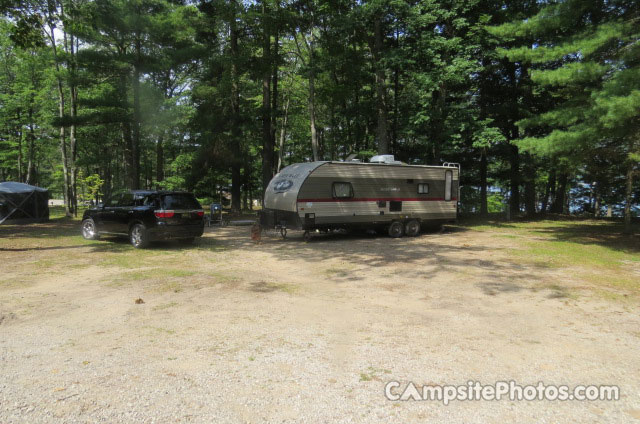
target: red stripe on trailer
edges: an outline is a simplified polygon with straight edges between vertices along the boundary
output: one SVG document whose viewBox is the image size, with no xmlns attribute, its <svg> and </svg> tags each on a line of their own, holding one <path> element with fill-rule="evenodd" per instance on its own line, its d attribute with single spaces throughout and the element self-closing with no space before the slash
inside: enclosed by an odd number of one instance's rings
<svg viewBox="0 0 640 424">
<path fill-rule="evenodd" d="M 307 199 L 298 199 L 297 203 L 306 202 L 366 202 L 389 201 L 445 201 L 445 198 L 346 198 L 342 199 L 338 198 L 311 198 Z M 452 198 L 451 201 L 456 201 L 456 198 Z"/>
</svg>

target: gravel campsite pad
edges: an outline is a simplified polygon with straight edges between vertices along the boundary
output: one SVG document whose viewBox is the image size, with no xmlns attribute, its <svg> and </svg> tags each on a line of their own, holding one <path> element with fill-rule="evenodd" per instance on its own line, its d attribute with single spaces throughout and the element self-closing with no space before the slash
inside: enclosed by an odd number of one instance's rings
<svg viewBox="0 0 640 424">
<path fill-rule="evenodd" d="M 137 251 L 122 240 L 84 241 L 77 221 L 60 220 L 26 227 L 0 227 L 0 374 L 0 423 L 77 422 L 198 422 L 207 423 L 314 422 L 640 422 L 640 250 L 637 237 L 621 240 L 608 225 L 595 222 L 449 226 L 444 232 L 398 239 L 372 235 L 322 234 L 307 243 L 294 231 L 287 240 L 265 234 L 260 244 L 252 243 L 248 227 L 208 228 L 204 237 L 192 246 L 168 243 Z M 619 401 L 453 401 L 448 405 L 435 401 L 392 401 L 385 398 L 385 384 L 390 381 L 420 385 L 463 385 L 475 380 L 485 384 L 512 380 L 519 384 L 618 385 Z"/>
</svg>

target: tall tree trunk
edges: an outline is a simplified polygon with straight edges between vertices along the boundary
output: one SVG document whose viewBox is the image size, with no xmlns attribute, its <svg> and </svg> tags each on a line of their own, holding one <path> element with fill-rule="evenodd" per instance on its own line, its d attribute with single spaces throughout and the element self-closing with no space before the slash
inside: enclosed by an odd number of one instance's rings
<svg viewBox="0 0 640 424">
<path fill-rule="evenodd" d="M 34 184 L 33 177 L 34 179 L 34 143 L 35 139 L 34 128 L 32 119 L 33 115 L 33 110 L 30 106 L 29 111 L 29 129 L 27 151 L 28 160 L 26 182 L 28 184 Z"/>
<path fill-rule="evenodd" d="M 378 154 L 389 154 L 388 130 L 388 126 L 386 84 L 385 71 L 382 62 L 383 43 L 382 20 L 382 16 L 378 13 L 374 20 L 374 38 L 373 55 L 375 71 L 376 97 L 377 119 L 377 129 L 376 133 L 378 148 Z"/>
<path fill-rule="evenodd" d="M 558 186 L 557 178 L 558 180 L 556 168 L 552 169 L 549 183 L 550 191 L 550 203 L 548 211 L 551 212 L 553 211 L 553 205 L 555 201 L 557 194 Z"/>
<path fill-rule="evenodd" d="M 515 144 L 510 144 L 510 189 L 511 193 L 510 200 L 510 206 L 511 216 L 514 217 L 518 215 L 520 211 L 520 161 L 518 148 Z"/>
<path fill-rule="evenodd" d="M 488 212 L 487 197 L 487 148 L 483 148 L 481 152 L 480 173 L 480 214 L 483 216 L 487 216 Z"/>
<path fill-rule="evenodd" d="M 140 141 L 141 121 L 140 98 L 141 54 L 141 41 L 138 35 L 135 42 L 135 51 L 136 59 L 134 65 L 133 79 L 132 83 L 133 95 L 133 119 L 132 136 L 132 160 L 131 160 L 133 167 L 131 174 L 131 180 L 129 183 L 131 189 L 138 189 L 140 182 Z"/>
<path fill-rule="evenodd" d="M 241 123 L 238 66 L 239 57 L 238 44 L 238 34 L 236 22 L 236 14 L 235 10 L 230 21 L 230 43 L 232 60 L 231 67 L 231 88 L 232 132 L 231 148 L 231 152 L 233 156 L 231 160 L 231 175 L 232 179 L 231 196 L 231 207 L 232 213 L 241 213 L 241 181 L 242 177 L 241 172 L 241 136 L 240 127 Z M 235 8 L 235 1 L 233 4 Z"/>
<path fill-rule="evenodd" d="M 17 132 L 18 134 L 18 155 L 17 159 L 18 171 L 17 179 L 19 182 L 23 182 L 24 180 L 23 165 L 23 151 L 22 146 L 23 132 L 20 128 Z"/>
<path fill-rule="evenodd" d="M 283 112 L 283 116 L 282 123 L 280 131 L 280 136 L 278 146 L 278 156 L 277 173 L 281 170 L 283 163 L 284 153 L 284 149 L 286 134 L 287 123 L 288 117 L 288 111 L 290 103 L 290 96 L 287 96 L 285 106 Z"/>
<path fill-rule="evenodd" d="M 600 218 L 601 216 L 601 195 L 599 187 L 599 184 L 596 184 L 594 191 L 594 217 L 596 218 Z"/>
<path fill-rule="evenodd" d="M 70 38 L 70 59 L 68 63 L 71 78 L 69 83 L 70 93 L 70 109 L 71 119 L 69 143 L 70 151 L 70 194 L 73 214 L 77 217 L 78 210 L 77 203 L 77 182 L 78 170 L 76 162 L 77 160 L 77 126 L 76 122 L 77 116 L 77 106 L 78 92 L 76 80 L 76 44 L 77 41 L 73 35 Z"/>
<path fill-rule="evenodd" d="M 245 159 L 245 166 L 243 172 L 244 185 L 245 197 L 245 203 L 244 210 L 252 210 L 252 203 L 251 180 L 251 172 L 252 168 L 251 163 L 251 158 L 249 154 Z"/>
<path fill-rule="evenodd" d="M 525 183 L 524 187 L 525 203 L 525 209 L 527 217 L 531 217 L 535 216 L 536 212 L 536 194 L 535 185 L 536 173 L 533 161 L 533 158 L 529 155 L 525 155 Z"/>
<path fill-rule="evenodd" d="M 632 225 L 631 207 L 633 199 L 633 188 L 634 172 L 635 174 L 633 162 L 629 162 L 626 178 L 625 203 L 624 214 L 624 234 L 632 234 L 633 230 Z"/>
<path fill-rule="evenodd" d="M 131 130 L 131 122 L 129 118 L 129 106 L 127 100 L 127 95 L 128 88 L 127 75 L 123 73 L 120 75 L 119 86 L 120 95 L 122 96 L 122 109 L 126 111 L 126 116 L 121 125 L 123 149 L 124 167 L 124 177 L 126 186 L 131 187 L 135 179 L 133 146 L 133 142 Z M 120 174 L 116 171 L 116 178 Z M 118 180 L 122 180 L 121 176 Z"/>
<path fill-rule="evenodd" d="M 399 98 L 398 94 L 400 89 L 400 70 L 398 65 L 394 66 L 394 75 L 393 80 L 394 84 L 393 101 L 393 108 L 392 133 L 390 151 L 395 154 L 397 147 L 398 136 L 399 120 Z M 399 50 L 399 38 L 400 34 L 397 28 L 395 32 L 394 43 L 394 47 Z"/>
<path fill-rule="evenodd" d="M 549 174 L 548 182 L 547 182 L 544 195 L 542 200 L 541 211 L 544 214 L 548 212 L 548 207 L 551 195 L 553 189 L 553 194 L 555 197 L 555 169 L 552 169 Z"/>
<path fill-rule="evenodd" d="M 316 125 L 315 110 L 315 72 L 312 67 L 309 72 L 309 91 L 308 106 L 310 118 L 310 122 L 311 140 L 313 160 L 318 162 L 319 158 L 319 147 L 317 131 Z"/>
<path fill-rule="evenodd" d="M 315 43 L 313 29 L 313 22 L 310 33 L 310 41 L 308 45 L 309 59 L 309 63 L 308 90 L 309 88 L 308 105 L 311 138 L 311 142 L 313 161 L 319 161 L 319 147 L 316 123 L 315 98 Z"/>
<path fill-rule="evenodd" d="M 555 196 L 554 201 L 551 207 L 551 212 L 553 213 L 562 214 L 564 210 L 565 206 L 565 200 L 567 186 L 568 176 L 565 172 L 562 172 L 558 179 L 558 185 L 555 192 Z"/>
<path fill-rule="evenodd" d="M 160 182 L 164 180 L 164 145 L 163 147 L 165 133 L 164 129 L 160 134 L 157 141 L 156 148 L 156 182 Z"/>
<path fill-rule="evenodd" d="M 50 39 L 56 72 L 58 101 L 58 117 L 63 121 L 65 110 L 65 100 L 59 60 L 56 42 L 55 31 L 55 25 L 53 22 L 53 16 L 57 14 L 55 2 L 51 1 L 49 4 L 49 29 L 50 33 L 48 35 Z M 63 193 L 65 208 L 65 216 L 70 217 L 72 216 L 69 203 L 70 182 L 68 164 L 69 160 L 68 156 L 66 140 L 65 128 L 61 121 L 59 132 L 59 145 L 63 170 Z"/>
<path fill-rule="evenodd" d="M 271 46 L 270 25 L 268 14 L 267 0 L 262 0 L 263 51 L 262 66 L 263 67 L 262 90 L 263 95 L 262 102 L 262 136 L 263 140 L 262 153 L 262 188 L 263 194 L 266 189 L 272 177 L 274 150 L 274 146 L 272 142 L 271 125 L 271 102 L 270 97 L 271 91 L 270 87 L 271 79 L 271 65 L 270 50 Z"/>
<path fill-rule="evenodd" d="M 273 51 L 271 55 L 272 69 L 272 84 L 271 107 L 271 144 L 275 150 L 276 142 L 276 133 L 278 109 L 278 87 L 279 77 L 278 73 L 279 69 L 279 33 L 277 28 L 275 28 L 274 33 Z M 275 157 L 273 163 L 272 176 L 277 171 Z M 280 4 L 276 1 L 276 5 Z"/>
</svg>

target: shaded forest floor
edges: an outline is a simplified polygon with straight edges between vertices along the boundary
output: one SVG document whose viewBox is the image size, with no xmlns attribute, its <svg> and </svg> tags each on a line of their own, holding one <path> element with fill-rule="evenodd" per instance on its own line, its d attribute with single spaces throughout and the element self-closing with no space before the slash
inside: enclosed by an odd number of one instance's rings
<svg viewBox="0 0 640 424">
<path fill-rule="evenodd" d="M 478 422 L 532 421 L 539 422 L 591 421 L 626 422 L 639 417 L 640 323 L 640 237 L 620 235 L 621 226 L 614 222 L 586 220 L 543 220 L 526 222 L 464 221 L 441 233 L 401 239 L 370 235 L 324 235 L 304 244 L 300 232 L 285 240 L 267 234 L 259 246 L 251 242 L 248 227 L 211 227 L 194 246 L 165 243 L 137 251 L 120 239 L 84 241 L 79 234 L 79 221 L 56 217 L 50 223 L 25 226 L 0 226 L 0 351 L 3 379 L 0 383 L 0 422 L 78 421 L 197 422 L 344 422 L 433 421 Z M 465 384 L 469 379 L 487 384 L 511 379 L 520 384 L 618 384 L 622 392 L 618 402 L 454 402 L 446 406 L 436 402 L 389 402 L 383 396 L 384 383 L 391 380 L 421 384 Z"/>
</svg>

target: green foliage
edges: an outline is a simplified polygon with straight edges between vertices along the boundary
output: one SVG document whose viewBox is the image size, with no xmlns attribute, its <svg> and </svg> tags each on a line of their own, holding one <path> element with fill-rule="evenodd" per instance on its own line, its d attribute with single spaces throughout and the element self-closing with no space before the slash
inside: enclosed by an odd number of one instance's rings
<svg viewBox="0 0 640 424">
<path fill-rule="evenodd" d="M 98 174 L 94 174 L 83 177 L 81 172 L 79 176 L 80 188 L 79 193 L 79 197 L 81 201 L 89 201 L 98 199 L 103 196 L 102 188 L 104 181 Z"/>
<path fill-rule="evenodd" d="M 279 2 L 272 0 L 249 2 L 230 0 L 186 2 L 163 0 L 56 0 L 49 2 L 7 2 L 1 9 L 9 16 L 0 20 L 0 179 L 27 180 L 49 187 L 56 196 L 75 191 L 64 180 L 77 176 L 77 194 L 93 197 L 127 187 L 191 189 L 201 197 L 218 199 L 221 192 L 236 191 L 248 202 L 262 196 L 262 167 L 275 172 L 279 166 L 312 160 L 311 109 L 314 119 L 320 160 L 342 160 L 353 154 L 364 161 L 377 152 L 381 130 L 388 139 L 390 152 L 408 164 L 435 164 L 450 161 L 462 163 L 463 209 L 477 212 L 485 200 L 488 212 L 502 212 L 506 195 L 517 213 L 528 192 L 527 211 L 548 205 L 577 184 L 597 182 L 600 198 L 608 205 L 622 202 L 624 178 L 640 157 L 640 53 L 637 4 L 626 0 L 591 2 L 575 0 L 493 2 L 428 0 L 414 3 L 397 0 Z M 276 146 L 274 163 L 263 163 L 267 139 Z M 481 185 L 488 186 L 486 199 L 481 199 Z M 568 187 L 560 186 L 560 177 L 568 181 Z M 77 142 L 72 152 L 71 133 Z M 68 152 L 64 168 L 62 150 Z M 71 107 L 75 92 L 77 110 Z M 103 180 L 101 192 L 93 190 Z"/>
</svg>

